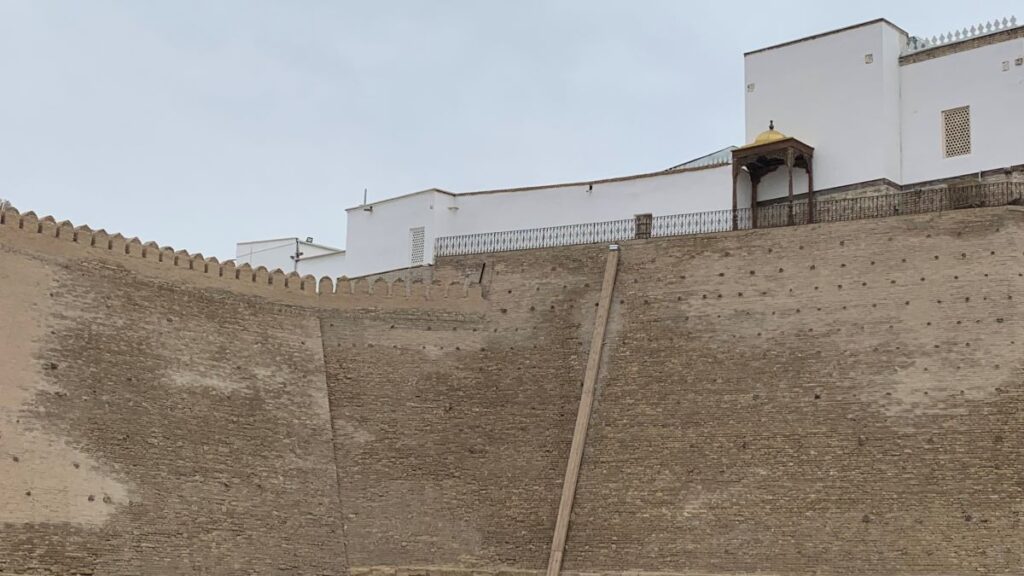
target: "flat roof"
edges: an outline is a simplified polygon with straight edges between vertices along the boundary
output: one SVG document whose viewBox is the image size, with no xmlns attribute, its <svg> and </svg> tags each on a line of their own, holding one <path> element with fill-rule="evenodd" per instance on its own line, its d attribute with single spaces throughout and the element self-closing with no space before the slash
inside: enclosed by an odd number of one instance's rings
<svg viewBox="0 0 1024 576">
<path fill-rule="evenodd" d="M 262 243 L 267 242 L 288 241 L 292 241 L 297 240 L 297 237 L 283 237 L 281 238 L 276 238 L 261 240 L 239 242 L 235 243 L 239 245 L 249 244 Z"/>
<path fill-rule="evenodd" d="M 717 168 L 728 165 L 728 161 L 721 163 L 694 167 L 674 168 L 654 172 L 602 179 L 553 184 L 531 186 L 455 193 L 438 188 L 431 188 L 377 201 L 359 205 L 346 209 L 346 211 L 358 210 L 368 206 L 373 206 L 426 193 L 438 193 L 454 197 L 475 195 L 505 193 L 528 191 L 578 186 L 610 183 L 700 171 Z"/>
<path fill-rule="evenodd" d="M 346 209 L 346 212 L 359 209 L 362 209 L 368 206 L 374 206 L 422 194 L 431 193 L 439 193 L 452 196 L 456 196 L 454 193 L 438 188 L 429 188 L 392 197 L 351 207 Z"/>
<path fill-rule="evenodd" d="M 875 19 L 812 35 L 758 49 L 744 53 L 744 57 L 755 54 L 824 37 L 844 32 L 858 28 L 882 23 L 886 24 L 909 36 L 908 32 L 885 18 Z"/>
<path fill-rule="evenodd" d="M 277 238 L 249 241 L 236 242 L 236 246 L 255 244 L 270 242 L 275 242 L 296 241 L 300 244 L 307 246 L 311 246 L 334 251 L 343 251 L 342 249 L 301 240 L 297 237 L 283 237 L 281 238 Z"/>
</svg>

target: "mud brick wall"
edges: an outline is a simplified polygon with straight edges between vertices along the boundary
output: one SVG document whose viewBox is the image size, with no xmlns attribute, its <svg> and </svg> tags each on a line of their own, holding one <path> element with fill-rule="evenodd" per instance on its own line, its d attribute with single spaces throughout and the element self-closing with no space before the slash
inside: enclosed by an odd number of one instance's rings
<svg viewBox="0 0 1024 576">
<path fill-rule="evenodd" d="M 31 215 L 6 214 L 0 225 L 0 574 L 341 574 L 384 575 L 539 574 L 546 566 L 607 248 L 586 246 L 443 259 L 432 269 L 431 282 L 337 282 L 251 269 Z M 1018 574 L 1024 562 L 1024 406 L 1024 317 L 1024 210 L 1002 208 L 624 243 L 594 409 L 565 556 L 566 574 L 740 574 L 888 576 Z"/>
<path fill-rule="evenodd" d="M 988 209 L 693 238 L 629 243 L 624 246 L 612 320 L 619 332 L 610 337 L 570 530 L 565 568 L 583 571 L 643 570 L 709 574 L 1019 574 L 1024 562 L 1024 418 L 1024 213 L 1018 209 Z"/>
<path fill-rule="evenodd" d="M 606 249 L 600 246 L 447 260 L 435 275 L 479 278 L 482 269 L 489 286 L 487 309 L 477 312 L 412 310 L 332 312 L 323 316 L 322 327 L 351 566 L 517 566 L 541 570 L 546 563 L 573 428 Z"/>
<path fill-rule="evenodd" d="M 343 574 L 346 570 L 319 325 L 316 319 L 301 308 L 140 274 L 130 258 L 111 259 L 46 237 L 0 227 L 0 520 L 0 574 Z"/>
</svg>

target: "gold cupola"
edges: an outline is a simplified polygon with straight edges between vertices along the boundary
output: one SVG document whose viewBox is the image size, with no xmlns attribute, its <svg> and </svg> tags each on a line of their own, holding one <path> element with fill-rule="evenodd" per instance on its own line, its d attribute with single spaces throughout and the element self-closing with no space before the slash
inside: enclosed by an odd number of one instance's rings
<svg viewBox="0 0 1024 576">
<path fill-rule="evenodd" d="M 774 128 L 774 122 L 770 121 L 768 130 L 760 133 L 749 146 L 756 146 L 766 144 L 777 141 L 786 139 L 788 137 Z"/>
</svg>

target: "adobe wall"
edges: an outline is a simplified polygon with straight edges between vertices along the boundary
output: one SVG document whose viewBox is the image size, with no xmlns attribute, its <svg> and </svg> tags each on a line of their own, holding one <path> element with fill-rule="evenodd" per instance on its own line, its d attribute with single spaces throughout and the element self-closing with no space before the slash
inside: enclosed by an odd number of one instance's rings
<svg viewBox="0 0 1024 576">
<path fill-rule="evenodd" d="M 0 229 L 0 351 L 0 574 L 233 574 L 338 573 L 345 565 L 319 325 L 303 308 L 165 279 L 157 266 L 145 273 L 146 263 L 4 224 Z"/>
<path fill-rule="evenodd" d="M 437 276 L 480 278 L 481 269 L 490 289 L 485 310 L 477 312 L 383 310 L 327 313 L 322 322 L 343 505 L 346 513 L 351 566 L 522 567 L 540 569 L 546 564 L 573 427 L 606 247 L 585 247 L 452 259 L 438 267 Z"/>
<path fill-rule="evenodd" d="M 348 569 L 319 315 L 326 311 L 376 310 L 478 310 L 483 304 L 478 288 L 448 274 L 443 284 L 318 279 L 251 268 L 55 220 L 9 210 L 0 214 L 0 523 L 0 574 L 346 574 Z"/>
<path fill-rule="evenodd" d="M 0 218 L 0 505 L 0 574 L 94 573 L 99 574 L 352 574 L 358 576 L 536 575 L 546 566 L 608 247 L 596 245 L 441 259 L 429 284 L 332 282 L 245 268 L 23 214 Z M 565 573 L 841 575 L 1016 574 L 1024 562 L 1022 401 L 1024 332 L 1019 300 L 1024 284 L 1024 210 L 1010 207 L 625 243 L 565 557 Z"/>
<path fill-rule="evenodd" d="M 827 574 L 831 575 L 1016 574 L 1024 561 L 1022 416 L 1024 327 L 1018 304 L 1024 283 L 1024 210 L 996 208 L 812 226 L 624 243 L 598 392 L 562 569 L 568 574 Z M 481 271 L 490 311 L 475 318 L 373 317 L 358 330 L 324 327 L 331 398 L 349 441 L 336 443 L 348 518 L 351 572 L 368 576 L 539 575 L 544 571 L 578 396 L 587 334 L 606 247 L 586 246 L 442 259 L 436 272 L 468 275 Z M 544 317 L 575 303 L 581 315 Z"/>
<path fill-rule="evenodd" d="M 625 244 L 617 292 L 619 331 L 606 344 L 607 365 L 593 417 L 566 554 L 566 569 L 594 571 L 644 570 L 683 573 L 853 574 L 864 575 L 1018 573 L 1024 562 L 1024 487 L 1020 472 L 1024 464 L 1024 315 L 1024 210 L 999 208 Z"/>
</svg>

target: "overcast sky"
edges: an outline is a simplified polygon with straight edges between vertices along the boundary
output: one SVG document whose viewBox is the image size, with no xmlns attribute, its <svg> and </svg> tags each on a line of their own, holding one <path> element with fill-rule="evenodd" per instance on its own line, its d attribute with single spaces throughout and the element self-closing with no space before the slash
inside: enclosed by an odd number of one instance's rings
<svg viewBox="0 0 1024 576">
<path fill-rule="evenodd" d="M 749 1 L 424 1 L 174 0 L 158 1 L 0 0 L 0 195 L 19 208 L 210 255 L 233 257 L 235 241 L 288 236 L 313 236 L 318 242 L 344 246 L 346 208 L 360 203 L 366 187 L 371 201 L 432 187 L 461 191 L 592 179 L 659 170 L 743 140 L 743 52 L 881 16 L 917 35 L 932 35 L 1010 14 L 1022 4 L 1009 1 Z"/>
</svg>

